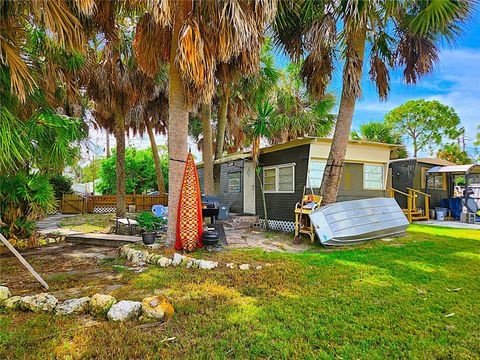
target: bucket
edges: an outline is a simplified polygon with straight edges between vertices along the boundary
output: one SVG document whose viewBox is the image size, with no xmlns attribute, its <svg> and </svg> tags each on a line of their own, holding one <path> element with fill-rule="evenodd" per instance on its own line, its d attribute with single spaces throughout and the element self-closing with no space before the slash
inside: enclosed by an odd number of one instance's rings
<svg viewBox="0 0 480 360">
<path fill-rule="evenodd" d="M 437 207 L 435 209 L 436 215 L 436 219 L 440 221 L 444 221 L 447 214 L 448 209 L 447 208 Z"/>
</svg>

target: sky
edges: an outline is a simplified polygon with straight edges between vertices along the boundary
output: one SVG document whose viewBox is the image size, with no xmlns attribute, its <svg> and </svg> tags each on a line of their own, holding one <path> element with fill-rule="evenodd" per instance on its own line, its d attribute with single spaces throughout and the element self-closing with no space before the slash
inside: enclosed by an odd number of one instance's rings
<svg viewBox="0 0 480 360">
<path fill-rule="evenodd" d="M 467 151 L 472 152 L 473 146 L 472 140 L 477 132 L 477 127 L 480 123 L 480 12 L 477 8 L 472 18 L 466 25 L 463 33 L 454 46 L 446 43 L 442 44 L 438 62 L 432 74 L 425 77 L 416 85 L 407 85 L 402 81 L 401 70 L 391 72 L 391 91 L 387 101 L 380 101 L 374 87 L 368 78 L 368 70 L 364 72 L 364 77 L 362 85 L 363 95 L 357 102 L 353 119 L 352 129 L 356 129 L 363 123 L 371 121 L 381 121 L 386 113 L 407 101 L 415 99 L 437 100 L 444 104 L 451 106 L 456 110 L 466 131 L 466 137 Z M 97 156 L 101 156 L 105 148 L 105 135 L 101 132 L 92 130 L 90 146 Z M 341 91 L 341 65 L 335 71 L 332 83 L 331 90 L 339 100 Z M 127 140 L 127 144 L 140 148 L 146 148 L 150 146 L 148 138 L 132 137 Z M 288 62 L 288 58 L 278 52 L 275 57 L 277 66 L 284 67 Z M 193 141 L 189 138 L 189 143 L 193 153 L 198 158 L 202 157 Z M 157 144 L 166 144 L 166 136 L 157 136 Z M 115 138 L 111 136 L 111 147 L 115 147 Z M 431 156 L 431 154 L 424 152 L 420 156 Z M 411 144 L 406 143 L 409 149 Z"/>
</svg>

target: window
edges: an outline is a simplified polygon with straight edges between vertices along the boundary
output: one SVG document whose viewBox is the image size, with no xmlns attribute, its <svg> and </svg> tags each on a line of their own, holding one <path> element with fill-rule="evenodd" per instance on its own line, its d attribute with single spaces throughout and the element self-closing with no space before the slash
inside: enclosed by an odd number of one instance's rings
<svg viewBox="0 0 480 360">
<path fill-rule="evenodd" d="M 364 164 L 363 188 L 369 190 L 384 190 L 384 166 L 382 165 Z"/>
<path fill-rule="evenodd" d="M 431 190 L 446 190 L 446 181 L 445 183 L 446 178 L 446 174 L 441 174 L 433 173 L 429 175 L 428 180 L 428 189 Z"/>
<path fill-rule="evenodd" d="M 240 172 L 231 172 L 233 173 L 228 173 L 228 192 L 231 193 L 239 193 L 240 191 Z"/>
<path fill-rule="evenodd" d="M 294 192 L 294 164 L 289 164 L 287 165 L 281 165 L 264 168 L 263 173 L 264 192 Z"/>
<path fill-rule="evenodd" d="M 316 188 L 320 188 L 323 177 L 324 172 L 326 165 L 326 161 L 324 160 L 310 160 L 309 167 L 309 172 L 307 178 L 307 187 Z"/>
</svg>

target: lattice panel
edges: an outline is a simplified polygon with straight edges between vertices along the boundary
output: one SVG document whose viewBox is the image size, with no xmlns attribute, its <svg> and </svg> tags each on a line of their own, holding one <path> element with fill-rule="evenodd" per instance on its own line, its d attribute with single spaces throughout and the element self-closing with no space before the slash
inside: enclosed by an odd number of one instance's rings
<svg viewBox="0 0 480 360">
<path fill-rule="evenodd" d="M 270 229 L 289 233 L 294 232 L 294 222 L 289 221 L 273 220 L 268 220 L 269 225 Z M 265 224 L 265 219 L 261 219 L 259 220 L 262 226 L 266 225 Z"/>
<path fill-rule="evenodd" d="M 116 207 L 96 207 L 93 209 L 93 213 L 101 214 L 108 213 L 112 213 L 116 212 Z"/>
</svg>

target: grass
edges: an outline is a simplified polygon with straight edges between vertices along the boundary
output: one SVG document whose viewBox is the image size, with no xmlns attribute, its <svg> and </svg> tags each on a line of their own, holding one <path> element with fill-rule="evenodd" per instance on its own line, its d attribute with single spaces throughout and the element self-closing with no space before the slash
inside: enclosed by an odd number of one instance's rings
<svg viewBox="0 0 480 360">
<path fill-rule="evenodd" d="M 111 225 L 113 225 L 115 218 L 115 214 L 83 214 L 70 217 L 64 218 L 60 221 L 59 226 L 63 228 L 67 228 L 73 230 L 81 232 L 100 232 L 108 230 Z"/>
<path fill-rule="evenodd" d="M 119 298 L 138 300 L 157 291 L 167 294 L 172 300 L 176 312 L 173 320 L 164 326 L 142 329 L 134 323 L 114 324 L 102 321 L 95 326 L 86 327 L 84 318 L 57 318 L 50 315 L 15 312 L 0 314 L 0 358 L 44 358 L 56 357 L 111 358 L 113 353 L 117 359 L 138 358 L 332 358 L 354 359 L 415 358 L 442 358 L 469 359 L 480 358 L 480 231 L 417 226 L 410 226 L 408 235 L 390 242 L 375 241 L 352 249 L 318 250 L 298 254 L 268 253 L 258 250 L 239 250 L 210 256 L 222 262 L 261 264 L 264 269 L 244 271 L 222 267 L 208 272 L 192 269 L 151 267 L 145 272 L 131 277 L 127 284 L 112 293 Z M 103 261 L 101 266 L 119 267 L 121 261 Z"/>
</svg>

